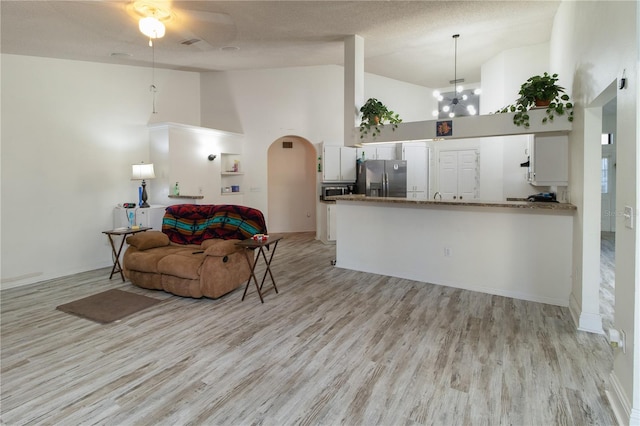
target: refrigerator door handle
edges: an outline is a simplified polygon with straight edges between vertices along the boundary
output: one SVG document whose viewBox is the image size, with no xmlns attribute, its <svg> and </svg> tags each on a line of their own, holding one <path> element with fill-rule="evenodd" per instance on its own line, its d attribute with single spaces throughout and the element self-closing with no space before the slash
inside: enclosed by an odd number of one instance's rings
<svg viewBox="0 0 640 426">
<path fill-rule="evenodd" d="M 389 190 L 388 173 L 384 173 L 383 176 L 383 197 L 388 197 L 389 195 Z"/>
</svg>

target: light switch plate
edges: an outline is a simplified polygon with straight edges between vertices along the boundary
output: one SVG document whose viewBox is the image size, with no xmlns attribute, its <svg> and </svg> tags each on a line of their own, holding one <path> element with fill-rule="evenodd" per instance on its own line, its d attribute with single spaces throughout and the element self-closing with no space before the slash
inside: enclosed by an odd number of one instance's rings
<svg viewBox="0 0 640 426">
<path fill-rule="evenodd" d="M 633 229 L 634 224 L 633 217 L 633 208 L 630 206 L 624 206 L 624 214 L 623 212 L 624 220 L 624 224 L 626 228 Z"/>
</svg>

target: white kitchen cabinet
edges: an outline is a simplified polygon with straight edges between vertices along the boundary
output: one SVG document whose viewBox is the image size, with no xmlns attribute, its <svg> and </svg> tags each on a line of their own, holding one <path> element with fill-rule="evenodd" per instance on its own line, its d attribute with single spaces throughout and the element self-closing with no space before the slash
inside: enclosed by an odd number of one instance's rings
<svg viewBox="0 0 640 426">
<path fill-rule="evenodd" d="M 113 221 L 114 229 L 121 228 L 129 228 L 129 215 L 132 215 L 135 225 L 142 227 L 149 227 L 156 231 L 162 231 L 162 222 L 166 208 L 166 206 L 156 205 L 152 205 L 147 208 L 134 207 L 136 208 L 125 208 L 121 206 L 116 206 L 113 213 Z M 129 245 L 125 241 L 123 244 L 123 248 L 120 254 L 120 261 L 122 262 L 124 254 Z M 127 238 L 124 236 L 120 238 Z"/>
<path fill-rule="evenodd" d="M 406 143 L 402 145 L 402 159 L 407 161 L 407 198 L 414 199 L 424 199 L 428 198 L 429 177 L 429 151 L 425 143 Z"/>
<path fill-rule="evenodd" d="M 327 145 L 323 145 L 322 164 L 323 182 L 355 182 L 356 178 L 356 149 L 349 147 Z"/>
<path fill-rule="evenodd" d="M 337 228 L 336 223 L 336 204 L 327 204 L 327 240 L 331 242 L 336 242 L 336 232 Z"/>
<path fill-rule="evenodd" d="M 125 228 L 129 226 L 128 216 L 132 213 L 134 220 L 134 224 L 141 227 L 150 227 L 154 230 L 162 231 L 162 222 L 166 207 L 157 205 L 153 205 L 147 208 L 142 208 L 138 207 L 134 208 L 125 208 L 117 205 L 114 210 L 114 228 Z"/>
<path fill-rule="evenodd" d="M 529 159 L 529 167 L 527 175 L 529 183 L 536 186 L 568 186 L 568 136 L 564 135 L 558 136 L 537 136 L 531 135 L 529 141 L 527 152 Z"/>
<path fill-rule="evenodd" d="M 368 145 L 363 147 L 357 148 L 357 158 L 367 160 L 393 160 L 397 159 L 396 152 L 396 144 L 377 144 L 375 145 Z"/>
<path fill-rule="evenodd" d="M 336 240 L 336 203 L 319 202 L 318 217 L 318 230 L 319 232 L 318 239 L 326 244 L 335 244 Z"/>
<path fill-rule="evenodd" d="M 478 199 L 479 177 L 479 155 L 478 150 L 462 150 L 440 151 L 439 156 L 439 191 L 443 200 L 470 199 Z"/>
</svg>

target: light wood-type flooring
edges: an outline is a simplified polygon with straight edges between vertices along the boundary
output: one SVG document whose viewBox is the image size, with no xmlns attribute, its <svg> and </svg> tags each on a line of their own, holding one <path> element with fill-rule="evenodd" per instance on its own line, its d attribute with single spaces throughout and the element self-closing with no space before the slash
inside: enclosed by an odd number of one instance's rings
<svg viewBox="0 0 640 426">
<path fill-rule="evenodd" d="M 613 327 L 614 315 L 614 306 L 615 302 L 614 298 L 615 290 L 615 233 L 611 232 L 601 232 L 601 247 L 600 270 L 601 283 L 600 288 L 600 313 L 602 317 L 603 324 L 603 328 L 607 334 L 609 330 Z"/>
<path fill-rule="evenodd" d="M 612 365 L 612 352 L 604 336 L 576 331 L 568 309 L 401 279 L 345 270 L 331 266 L 336 249 L 314 240 L 312 233 L 287 234 L 275 255 L 273 268 L 280 293 L 268 292 L 262 305 L 253 289 L 242 302 L 242 288 L 218 300 L 195 300 L 137 288 L 109 276 L 108 268 L 1 292 L 1 420 L 6 425 L 58 424 L 63 425 L 381 425 L 611 425 L 616 424 L 605 394 Z M 163 302 L 114 324 L 102 325 L 55 310 L 55 306 L 115 287 L 161 299 Z"/>
</svg>

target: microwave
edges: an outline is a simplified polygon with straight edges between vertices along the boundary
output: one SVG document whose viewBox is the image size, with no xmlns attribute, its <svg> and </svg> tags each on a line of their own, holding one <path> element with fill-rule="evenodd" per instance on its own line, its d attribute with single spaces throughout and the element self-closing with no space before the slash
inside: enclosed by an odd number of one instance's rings
<svg viewBox="0 0 640 426">
<path fill-rule="evenodd" d="M 323 186 L 322 189 L 321 197 L 323 200 L 328 197 L 351 194 L 353 190 L 353 185 L 333 185 L 331 186 Z"/>
</svg>

